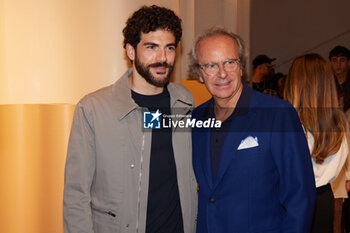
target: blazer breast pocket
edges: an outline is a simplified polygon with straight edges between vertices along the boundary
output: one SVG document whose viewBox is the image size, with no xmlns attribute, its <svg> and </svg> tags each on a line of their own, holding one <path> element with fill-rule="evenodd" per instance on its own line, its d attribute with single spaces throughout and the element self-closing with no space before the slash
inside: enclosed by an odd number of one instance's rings
<svg viewBox="0 0 350 233">
<path fill-rule="evenodd" d="M 266 158 L 266 152 L 263 147 L 259 146 L 254 147 L 237 150 L 234 153 L 234 157 L 238 163 L 242 165 L 243 166 L 249 167 L 253 166 L 259 166 L 259 164 L 263 163 L 265 158 Z"/>
<path fill-rule="evenodd" d="M 260 146 L 256 146 L 247 148 L 240 149 L 236 149 L 236 154 L 239 155 L 252 155 L 264 153 L 264 151 L 263 147 L 259 145 Z"/>
</svg>

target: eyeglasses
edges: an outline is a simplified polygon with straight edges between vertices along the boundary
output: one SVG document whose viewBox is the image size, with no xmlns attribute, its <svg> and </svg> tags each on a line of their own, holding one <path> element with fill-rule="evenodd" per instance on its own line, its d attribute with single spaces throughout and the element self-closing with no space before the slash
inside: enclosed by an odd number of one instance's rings
<svg viewBox="0 0 350 233">
<path fill-rule="evenodd" d="M 215 76 L 217 73 L 218 75 L 220 64 L 224 65 L 223 66 L 223 69 L 227 72 L 232 72 L 236 71 L 239 65 L 240 61 L 239 57 L 238 59 L 227 59 L 226 61 L 219 63 L 209 63 L 202 65 L 198 64 L 198 67 L 202 69 L 205 73 L 206 74 L 210 76 Z"/>
</svg>

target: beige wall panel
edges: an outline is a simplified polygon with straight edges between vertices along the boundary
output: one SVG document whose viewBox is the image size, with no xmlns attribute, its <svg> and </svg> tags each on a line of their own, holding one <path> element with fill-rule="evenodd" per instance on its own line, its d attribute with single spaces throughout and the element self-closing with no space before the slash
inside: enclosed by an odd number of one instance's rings
<svg viewBox="0 0 350 233">
<path fill-rule="evenodd" d="M 62 208 L 64 177 L 64 168 L 67 145 L 74 108 L 74 105 L 63 104 L 41 105 L 36 105 L 0 105 L 0 177 L 3 177 L 0 181 L 0 205 L 2 209 L 0 213 L 0 232 L 13 233 L 63 233 L 62 214 Z"/>
</svg>

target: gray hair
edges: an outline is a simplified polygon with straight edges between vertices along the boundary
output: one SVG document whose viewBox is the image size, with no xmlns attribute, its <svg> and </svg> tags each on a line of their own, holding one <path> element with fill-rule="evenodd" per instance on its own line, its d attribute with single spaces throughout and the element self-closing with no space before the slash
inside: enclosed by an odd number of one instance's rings
<svg viewBox="0 0 350 233">
<path fill-rule="evenodd" d="M 238 50 L 239 55 L 240 63 L 241 68 L 244 69 L 246 62 L 245 51 L 244 42 L 241 38 L 241 37 L 231 32 L 224 28 L 216 27 L 214 27 L 209 29 L 202 34 L 197 37 L 192 46 L 191 52 L 189 54 L 190 59 L 189 66 L 189 70 L 190 76 L 195 78 L 199 80 L 199 78 L 201 75 L 200 71 L 199 71 L 197 54 L 196 53 L 197 47 L 200 41 L 206 38 L 208 38 L 216 35 L 220 35 L 227 36 L 231 38 L 237 43 L 239 51 Z"/>
</svg>

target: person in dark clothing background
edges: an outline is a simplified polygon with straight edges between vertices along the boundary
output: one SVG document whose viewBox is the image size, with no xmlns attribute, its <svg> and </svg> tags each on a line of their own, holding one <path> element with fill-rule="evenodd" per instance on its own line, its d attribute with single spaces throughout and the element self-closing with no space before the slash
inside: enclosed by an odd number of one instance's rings
<svg viewBox="0 0 350 233">
<path fill-rule="evenodd" d="M 263 92 L 267 89 L 269 89 L 274 90 L 271 86 L 271 81 L 274 75 L 274 71 L 272 62 L 276 60 L 275 58 L 270 58 L 267 56 L 263 54 L 261 54 L 254 58 L 253 63 L 252 61 L 253 67 L 253 75 L 251 80 L 252 82 L 252 88 L 257 91 L 262 92 Z"/>
</svg>

